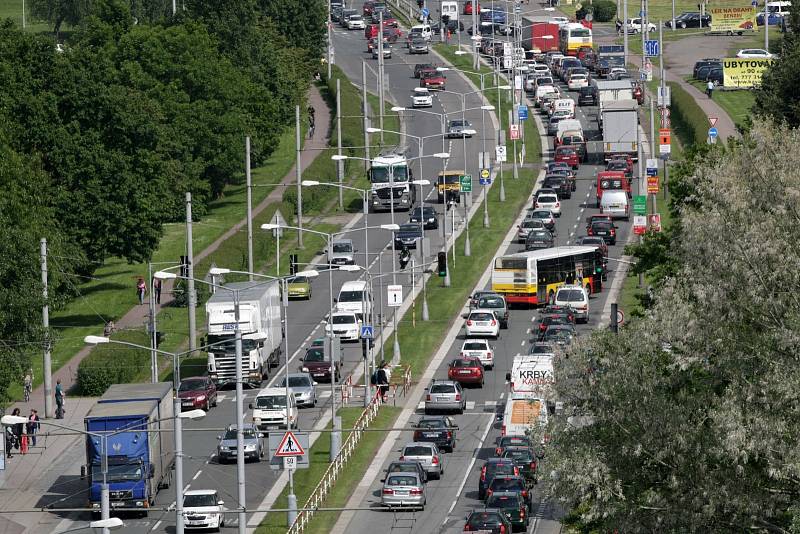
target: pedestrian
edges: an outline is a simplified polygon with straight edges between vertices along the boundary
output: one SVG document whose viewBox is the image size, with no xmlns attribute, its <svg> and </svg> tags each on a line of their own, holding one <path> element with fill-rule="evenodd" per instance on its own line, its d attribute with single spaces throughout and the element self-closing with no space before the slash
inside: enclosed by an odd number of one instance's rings
<svg viewBox="0 0 800 534">
<path fill-rule="evenodd" d="M 389 379 L 387 373 L 387 365 L 384 361 L 381 365 L 377 373 L 377 381 L 378 387 L 381 397 L 382 402 L 386 403 L 388 399 Z"/>
<path fill-rule="evenodd" d="M 321 82 L 321 76 L 319 71 L 315 71 L 314 78 L 315 81 L 317 82 Z"/>
<path fill-rule="evenodd" d="M 154 290 L 154 292 L 156 303 L 160 305 L 161 291 L 162 287 L 162 283 L 161 279 L 157 278 L 156 277 L 153 281 L 153 285 L 152 286 Z"/>
<path fill-rule="evenodd" d="M 40 427 L 40 419 L 38 413 L 36 409 L 31 409 L 31 412 L 29 416 L 29 421 L 27 424 L 27 433 L 29 437 L 31 446 L 35 447 L 37 442 L 36 435 Z"/>
<path fill-rule="evenodd" d="M 140 305 L 144 304 L 144 297 L 147 290 L 145 282 L 143 277 L 138 277 L 137 284 L 137 293 Z"/>
<path fill-rule="evenodd" d="M 110 337 L 110 336 L 116 329 L 115 324 L 112 319 L 105 323 L 104 332 L 104 337 Z"/>
<path fill-rule="evenodd" d="M 21 448 L 22 440 L 24 432 L 24 423 L 18 423 L 11 426 L 14 437 L 15 442 L 13 447 L 19 450 Z M 14 408 L 12 412 L 12 416 L 21 417 L 21 412 L 19 408 Z"/>
<path fill-rule="evenodd" d="M 24 389 L 24 395 L 25 403 L 29 401 L 32 391 L 32 387 L 33 373 L 30 369 L 26 375 L 25 375 L 23 383 Z"/>
<path fill-rule="evenodd" d="M 709 99 L 713 99 L 713 95 L 714 85 L 713 81 L 709 80 L 707 83 L 707 87 L 706 92 Z"/>
<path fill-rule="evenodd" d="M 15 438 L 12 426 L 5 426 L 5 430 L 4 432 L 6 453 L 8 458 L 13 458 L 12 450 L 15 446 Z"/>
<path fill-rule="evenodd" d="M 63 419 L 65 410 L 64 409 L 64 403 L 65 397 L 61 383 L 61 379 L 57 379 L 57 384 L 55 390 L 55 398 L 57 407 L 56 410 L 56 419 Z"/>
</svg>

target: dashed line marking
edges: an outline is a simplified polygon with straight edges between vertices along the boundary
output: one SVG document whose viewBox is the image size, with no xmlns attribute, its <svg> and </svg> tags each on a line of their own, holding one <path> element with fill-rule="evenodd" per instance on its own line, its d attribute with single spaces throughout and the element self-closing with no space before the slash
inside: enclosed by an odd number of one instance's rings
<svg viewBox="0 0 800 534">
<path fill-rule="evenodd" d="M 158 520 L 154 525 L 151 530 L 152 531 L 156 531 L 161 524 L 163 522 L 160 520 Z"/>
<path fill-rule="evenodd" d="M 197 479 L 199 477 L 202 472 L 202 470 L 198 470 L 192 479 L 193 481 Z"/>
</svg>

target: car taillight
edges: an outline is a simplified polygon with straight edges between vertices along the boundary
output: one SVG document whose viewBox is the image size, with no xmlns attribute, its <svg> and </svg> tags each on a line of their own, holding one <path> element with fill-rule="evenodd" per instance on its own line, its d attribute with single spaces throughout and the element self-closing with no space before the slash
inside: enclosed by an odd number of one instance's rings
<svg viewBox="0 0 800 534">
<path fill-rule="evenodd" d="M 466 324 L 468 325 L 466 326 L 472 326 L 472 322 L 471 320 L 467 320 Z"/>
<path fill-rule="evenodd" d="M 387 488 L 385 490 L 384 488 L 382 493 L 385 495 L 393 495 L 394 492 L 393 489 Z"/>
<path fill-rule="evenodd" d="M 463 531 L 466 532 L 471 532 L 472 530 L 470 525 L 469 524 L 465 524 Z"/>
<path fill-rule="evenodd" d="M 461 396 L 460 394 L 456 394 L 455 399 L 456 401 L 460 401 L 461 400 Z"/>
<path fill-rule="evenodd" d="M 534 461 L 533 460 L 530 464 L 530 469 L 534 471 L 537 469 L 537 463 Z"/>
<path fill-rule="evenodd" d="M 501 430 L 501 436 L 505 436 L 506 434 L 506 426 L 504 425 L 502 425 Z"/>
<path fill-rule="evenodd" d="M 540 329 L 541 331 L 545 331 L 547 327 L 543 322 L 541 325 L 540 323 Z"/>
<path fill-rule="evenodd" d="M 493 493 L 493 490 L 489 489 L 488 489 L 486 494 L 487 498 L 487 501 L 489 496 L 490 498 Z"/>
<path fill-rule="evenodd" d="M 525 513 L 524 506 L 521 510 L 520 508 L 520 518 L 523 519 L 525 518 Z"/>
<path fill-rule="evenodd" d="M 506 529 L 504 525 L 500 525 L 500 534 L 504 534 L 506 533 Z"/>
<path fill-rule="evenodd" d="M 415 431 L 414 434 L 414 441 L 418 441 L 418 439 L 421 435 L 422 434 L 418 431 Z"/>
<path fill-rule="evenodd" d="M 413 495 L 421 495 L 423 490 L 415 488 L 410 490 L 410 494 Z"/>
<path fill-rule="evenodd" d="M 428 394 L 426 396 L 426 401 L 431 401 L 431 396 L 432 395 Z"/>
<path fill-rule="evenodd" d="M 560 207 L 560 203 L 558 202 L 556 202 L 556 207 Z"/>
<path fill-rule="evenodd" d="M 399 459 L 399 461 L 404 461 L 404 456 L 401 456 Z"/>
<path fill-rule="evenodd" d="M 496 325 L 496 321 L 494 320 L 491 321 L 491 326 L 495 326 Z"/>
<path fill-rule="evenodd" d="M 493 356 L 492 352 L 488 352 L 487 355 L 487 359 L 492 359 L 493 357 Z"/>
<path fill-rule="evenodd" d="M 522 492 L 522 496 L 527 499 L 528 497 L 528 492 L 527 490 L 523 490 Z"/>
<path fill-rule="evenodd" d="M 519 468 L 515 466 L 514 468 L 514 472 L 515 476 L 519 476 Z"/>
<path fill-rule="evenodd" d="M 486 467 L 484 466 L 481 471 L 480 481 L 485 482 L 486 478 Z"/>
<path fill-rule="evenodd" d="M 495 454 L 496 456 L 500 456 L 502 453 L 502 448 L 498 447 L 495 450 Z"/>
<path fill-rule="evenodd" d="M 432 459 L 432 463 L 433 465 L 437 465 L 439 464 L 439 460 L 438 456 L 433 456 Z"/>
<path fill-rule="evenodd" d="M 447 439 L 452 439 L 452 432 L 448 431 L 447 434 Z"/>
</svg>

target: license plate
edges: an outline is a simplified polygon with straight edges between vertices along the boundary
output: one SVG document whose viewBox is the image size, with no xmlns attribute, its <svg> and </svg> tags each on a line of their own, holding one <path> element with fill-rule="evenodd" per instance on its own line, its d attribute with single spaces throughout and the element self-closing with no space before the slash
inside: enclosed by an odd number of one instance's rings
<svg viewBox="0 0 800 534">
<path fill-rule="evenodd" d="M 186 407 L 190 407 L 194 404 L 190 401 L 188 402 L 184 402 L 183 401 L 182 406 Z"/>
<path fill-rule="evenodd" d="M 237 456 L 238 452 L 236 451 L 230 451 L 229 454 L 233 456 Z"/>
<path fill-rule="evenodd" d="M 404 496 L 410 495 L 409 494 L 409 492 L 407 491 L 395 490 L 395 495 Z"/>
<path fill-rule="evenodd" d="M 436 398 L 438 399 L 436 400 L 440 401 L 445 402 L 449 401 L 449 398 L 445 396 L 440 396 Z"/>
<path fill-rule="evenodd" d="M 468 370 L 461 370 L 460 369 L 459 374 L 466 375 L 468 375 L 472 373 L 472 371 Z"/>
<path fill-rule="evenodd" d="M 468 354 L 472 357 L 482 357 L 483 355 L 482 353 L 478 352 L 471 352 Z"/>
<path fill-rule="evenodd" d="M 603 231 L 600 231 L 596 232 L 597 234 L 602 236 L 603 235 L 607 235 L 607 232 Z"/>
<path fill-rule="evenodd" d="M 424 436 L 428 438 L 434 438 L 438 437 L 438 434 L 434 432 L 433 433 L 429 432 L 430 433 L 425 433 Z"/>
</svg>

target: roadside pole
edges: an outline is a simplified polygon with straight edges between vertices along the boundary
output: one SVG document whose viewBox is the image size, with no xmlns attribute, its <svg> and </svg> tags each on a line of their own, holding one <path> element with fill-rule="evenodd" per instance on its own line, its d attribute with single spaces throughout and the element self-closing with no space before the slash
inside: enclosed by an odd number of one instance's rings
<svg viewBox="0 0 800 534">
<path fill-rule="evenodd" d="M 46 238 L 40 238 L 41 277 L 43 289 L 43 304 L 42 309 L 44 340 L 43 367 L 44 400 L 45 410 L 45 417 L 49 419 L 55 416 L 53 404 L 52 377 L 52 368 L 51 349 L 49 331 L 48 279 L 47 254 L 47 242 Z"/>
<path fill-rule="evenodd" d="M 382 9 L 379 13 L 379 19 L 378 34 L 376 38 L 378 43 L 378 80 L 379 102 L 379 122 L 381 145 L 383 147 L 384 139 L 384 110 L 385 106 L 384 99 L 384 60 L 383 53 L 384 49 L 383 44 L 383 32 L 384 28 L 383 17 L 383 12 Z"/>
<path fill-rule="evenodd" d="M 196 350 L 196 294 L 195 290 L 193 265 L 194 261 L 193 252 L 192 219 L 192 197 L 191 192 L 186 192 L 186 231 L 187 263 L 188 323 L 189 321 L 189 351 L 192 352 Z"/>
<path fill-rule="evenodd" d="M 624 55 L 624 59 L 625 67 L 627 68 L 628 61 L 629 55 L 629 45 L 627 27 L 626 29 L 625 23 L 628 19 L 628 0 L 623 0 L 623 22 L 622 29 L 623 37 Z"/>
<path fill-rule="evenodd" d="M 675 0 L 672 0 L 672 12 L 671 27 L 671 31 L 675 32 Z"/>
<path fill-rule="evenodd" d="M 369 170 L 370 151 L 369 134 L 366 129 L 369 127 L 369 107 L 367 95 L 367 85 L 366 66 L 366 62 L 362 60 L 362 109 L 363 119 L 364 139 L 365 159 L 364 163 L 365 167 L 365 172 Z"/>
<path fill-rule="evenodd" d="M 296 130 L 295 134 L 296 140 L 296 161 L 295 165 L 296 169 L 297 206 L 296 211 L 297 215 L 298 239 L 298 247 L 303 249 L 303 238 L 302 203 L 302 188 L 301 183 L 302 179 L 301 162 L 301 137 L 300 114 L 300 106 L 296 104 Z"/>
<path fill-rule="evenodd" d="M 340 157 L 342 154 L 342 137 L 341 128 L 342 124 L 341 109 L 341 99 L 340 78 L 337 78 L 336 83 L 336 103 L 337 125 L 337 153 Z M 344 161 L 340 159 L 337 163 L 336 161 L 338 182 L 340 186 L 343 184 L 344 165 Z M 339 187 L 338 190 L 338 197 L 339 209 L 343 210 L 343 188 Z M 250 270 L 252 273 L 252 265 Z"/>
<path fill-rule="evenodd" d="M 247 213 L 247 237 L 248 259 L 248 272 L 253 273 L 254 269 L 253 250 L 252 206 L 252 175 L 251 177 L 250 137 L 246 135 L 245 142 L 245 159 L 246 181 Z M 253 275 L 249 274 L 249 281 L 253 282 Z"/>
</svg>

